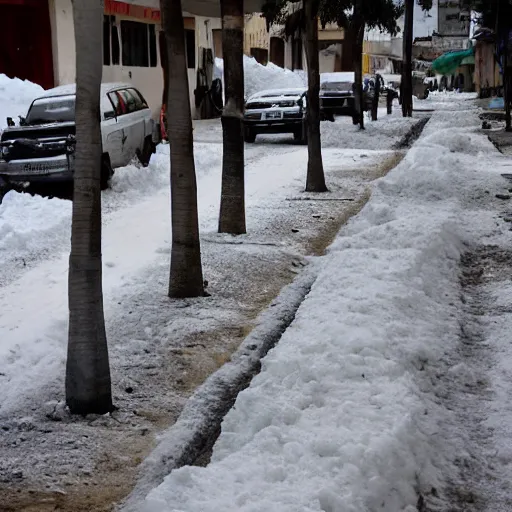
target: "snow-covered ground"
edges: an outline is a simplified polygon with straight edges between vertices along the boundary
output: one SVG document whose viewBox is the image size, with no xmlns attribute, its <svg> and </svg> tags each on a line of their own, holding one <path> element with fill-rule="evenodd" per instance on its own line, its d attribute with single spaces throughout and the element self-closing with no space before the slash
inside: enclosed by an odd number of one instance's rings
<svg viewBox="0 0 512 512">
<path fill-rule="evenodd" d="M 0 207 L 0 262 L 2 269 L 0 276 L 0 285 L 5 285 L 43 259 L 52 258 L 69 248 L 71 205 L 69 201 L 32 196 L 12 191 L 6 194 Z M 168 190 L 169 182 L 169 146 L 160 146 L 147 169 L 133 164 L 115 171 L 111 188 L 103 194 L 104 223 L 109 223 L 109 214 Z M 334 123 L 322 123 L 323 146 L 327 148 L 343 148 L 371 150 L 388 150 L 398 143 L 407 131 L 417 121 L 413 119 L 402 119 L 396 114 L 390 117 L 383 116 L 376 123 L 368 123 L 366 131 L 361 133 L 351 122 L 350 118 L 340 118 Z M 212 216 L 216 210 L 209 201 L 217 198 L 220 181 L 215 171 L 220 169 L 222 154 L 222 131 L 218 120 L 196 122 L 194 131 L 196 170 L 201 185 L 203 178 L 210 177 L 205 186 L 210 198 L 205 204 L 210 204 Z M 256 162 L 262 154 L 285 154 L 304 151 L 294 144 L 291 136 L 260 136 L 256 145 L 247 145 L 247 162 Z"/>
<path fill-rule="evenodd" d="M 414 109 L 437 110 L 467 110 L 476 109 L 476 105 L 474 101 L 479 96 L 475 93 L 460 93 L 453 91 L 434 91 L 429 94 L 428 98 L 421 100 L 413 96 L 413 101 Z"/>
<path fill-rule="evenodd" d="M 9 192 L 0 208 L 0 231 L 6 272 L 12 262 L 17 265 L 14 277 L 5 274 L 6 285 L 0 289 L 0 331 L 3 335 L 0 350 L 0 376 L 4 390 L 0 408 L 0 416 L 20 406 L 24 395 L 29 397 L 46 382 L 51 382 L 62 366 L 65 355 L 67 304 L 67 260 L 69 252 L 70 202 L 57 199 L 47 199 Z M 169 191 L 168 155 L 166 145 L 148 172 L 156 172 L 153 185 L 144 189 L 146 194 L 128 206 L 114 209 L 106 215 L 103 235 L 104 287 L 107 307 L 116 294 L 115 290 L 137 273 L 149 266 L 161 253 L 165 253 L 170 240 Z M 271 206 L 301 189 L 306 163 L 306 147 L 271 145 L 251 148 L 246 173 L 248 220 L 248 233 L 270 229 L 274 219 Z M 215 233 L 218 217 L 220 194 L 220 143 L 208 157 L 198 147 L 198 199 L 201 231 L 204 235 Z M 383 153 L 373 153 L 369 162 L 368 155 L 357 150 L 330 150 L 324 152 L 326 171 L 374 165 Z M 107 194 L 106 207 L 110 205 L 109 197 L 129 189 L 122 175 L 123 169 L 118 171 L 119 180 Z M 34 254 L 34 259 L 26 270 L 27 261 L 19 259 Z M 138 180 L 134 180 L 133 196 L 138 190 Z M 30 290 L 44 290 L 44 300 L 39 292 L 33 294 Z M 160 180 L 163 186 L 155 187 Z M 131 168 L 127 172 L 131 178 Z"/>
<path fill-rule="evenodd" d="M 263 361 L 262 371 L 239 397 L 225 419 L 209 465 L 205 467 L 184 467 L 174 471 L 148 495 L 140 509 L 149 512 L 194 512 L 241 511 L 413 512 L 427 505 L 436 510 L 485 510 L 474 493 L 486 494 L 486 510 L 510 510 L 510 497 L 506 490 L 512 459 L 510 455 L 511 430 L 499 418 L 509 418 L 511 351 L 509 345 L 510 315 L 500 318 L 497 334 L 488 326 L 477 358 L 467 357 L 466 299 L 461 286 L 461 259 L 468 253 L 490 244 L 511 248 L 509 225 L 497 217 L 504 204 L 494 197 L 508 186 L 500 174 L 512 170 L 511 160 L 499 154 L 479 128 L 478 114 L 453 97 L 449 100 L 433 98 L 432 103 L 444 105 L 434 114 L 421 138 L 396 169 L 376 183 L 370 202 L 340 233 L 326 256 L 316 260 L 320 275 L 279 344 Z M 463 414 L 479 408 L 489 414 L 485 439 L 475 435 L 474 419 Z M 486 291 L 509 312 L 510 277 L 500 276 L 506 285 Z M 492 468 L 492 476 L 476 487 L 465 472 Z M 486 389 L 479 398 L 472 390 L 477 382 Z"/>
<path fill-rule="evenodd" d="M 294 144 L 290 136 L 265 136 L 246 148 L 246 198 L 248 235 L 234 239 L 216 234 L 220 193 L 222 137 L 219 121 L 197 122 L 194 130 L 200 222 L 204 269 L 212 298 L 172 303 L 166 297 L 170 250 L 169 191 L 169 146 L 161 146 L 146 170 L 133 165 L 116 170 L 111 189 L 103 194 L 103 248 L 105 311 L 113 379 L 114 399 L 120 410 L 111 418 L 71 419 L 62 408 L 67 332 L 67 276 L 71 202 L 9 192 L 0 206 L 0 387 L 0 433 L 2 448 L 0 480 L 7 483 L 5 493 L 0 487 L 0 501 L 23 497 L 16 490 L 53 492 L 60 499 L 69 499 L 85 485 L 104 485 L 113 500 L 128 492 L 137 464 L 146 454 L 153 435 L 175 420 L 189 394 L 230 355 L 254 324 L 255 317 L 306 263 L 304 256 L 323 249 L 340 224 L 366 201 L 369 183 L 384 172 L 397 157 L 393 148 L 411 128 L 411 122 L 394 116 L 369 128 L 362 143 L 348 117 L 325 127 L 325 170 L 330 191 L 321 202 L 303 193 L 308 149 Z M 70 506 L 66 510 L 91 510 Z"/>
</svg>

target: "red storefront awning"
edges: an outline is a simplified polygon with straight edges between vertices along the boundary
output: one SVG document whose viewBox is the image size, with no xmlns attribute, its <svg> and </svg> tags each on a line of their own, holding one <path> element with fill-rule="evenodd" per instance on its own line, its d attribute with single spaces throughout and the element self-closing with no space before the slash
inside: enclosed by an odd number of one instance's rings
<svg viewBox="0 0 512 512">
<path fill-rule="evenodd" d="M 160 10 L 147 7 L 115 0 L 105 0 L 105 13 L 112 15 L 122 15 L 150 21 L 160 22 L 161 17 Z"/>
</svg>

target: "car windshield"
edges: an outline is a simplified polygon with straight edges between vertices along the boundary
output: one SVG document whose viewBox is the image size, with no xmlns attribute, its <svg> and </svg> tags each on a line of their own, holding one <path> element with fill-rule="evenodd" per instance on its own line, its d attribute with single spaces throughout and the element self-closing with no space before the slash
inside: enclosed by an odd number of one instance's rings
<svg viewBox="0 0 512 512">
<path fill-rule="evenodd" d="M 69 122 L 74 122 L 75 118 L 75 95 L 69 95 L 65 96 L 42 98 L 35 100 L 30 108 L 25 122 L 30 125 L 34 125 L 50 123 Z"/>
</svg>

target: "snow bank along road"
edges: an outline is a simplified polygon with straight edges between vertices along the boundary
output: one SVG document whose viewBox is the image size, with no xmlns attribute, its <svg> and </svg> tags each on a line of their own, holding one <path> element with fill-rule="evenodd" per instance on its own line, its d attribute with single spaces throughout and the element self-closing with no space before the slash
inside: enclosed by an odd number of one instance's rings
<svg viewBox="0 0 512 512">
<path fill-rule="evenodd" d="M 3 390 L 0 411 L 2 454 L 0 473 L 9 500 L 32 504 L 38 495 L 38 511 L 58 504 L 62 510 L 97 510 L 127 493 L 138 463 L 145 456 L 153 434 L 176 419 L 187 397 L 204 378 L 226 360 L 252 325 L 253 319 L 305 263 L 303 256 L 325 245 L 324 237 L 365 200 L 369 182 L 380 175 L 397 155 L 389 149 L 403 137 L 415 121 L 392 117 L 373 124 L 359 139 L 347 118 L 325 126 L 325 167 L 331 192 L 318 202 L 303 194 L 307 149 L 290 143 L 288 138 L 270 138 L 247 148 L 247 214 L 249 235 L 235 239 L 216 234 L 220 192 L 221 137 L 219 123 L 198 123 L 195 131 L 201 231 L 205 272 L 212 298 L 169 303 L 165 296 L 170 247 L 168 148 L 162 148 L 147 171 L 133 167 L 117 170 L 112 187 L 104 196 L 104 285 L 107 327 L 112 364 L 115 402 L 121 409 L 111 417 L 79 419 L 68 417 L 62 405 L 64 365 L 67 333 L 67 262 L 69 247 L 70 203 L 9 193 L 0 207 L 0 255 L 2 274 L 0 289 L 0 384 Z M 19 490 L 41 493 L 27 495 L 15 493 Z M 348 198 L 354 202 L 337 201 Z"/>
<path fill-rule="evenodd" d="M 150 512 L 249 512 L 318 512 L 413 512 L 418 510 L 511 511 L 510 480 L 512 470 L 510 412 L 512 352 L 509 339 L 510 303 L 510 225 L 499 217 L 505 208 L 495 195 L 508 186 L 500 174 L 511 170 L 511 161 L 499 154 L 478 128 L 479 121 L 475 111 L 464 111 L 460 104 L 451 109 L 443 101 L 445 111 L 435 113 L 421 138 L 398 167 L 378 182 L 367 206 L 342 230 L 325 257 L 318 260 L 320 275 L 283 338 L 264 360 L 261 371 L 225 419 L 208 467 L 185 467 L 174 471 L 146 497 L 139 510 Z M 500 269 L 509 273 L 484 289 L 469 290 Z M 468 254 L 479 255 L 480 270 Z M 483 322 L 475 316 L 490 308 Z"/>
</svg>

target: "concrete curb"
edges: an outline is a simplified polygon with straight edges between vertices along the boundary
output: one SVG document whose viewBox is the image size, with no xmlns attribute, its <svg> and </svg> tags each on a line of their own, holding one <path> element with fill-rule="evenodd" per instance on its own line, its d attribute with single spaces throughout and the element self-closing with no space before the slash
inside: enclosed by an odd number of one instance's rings
<svg viewBox="0 0 512 512">
<path fill-rule="evenodd" d="M 157 446 L 141 465 L 139 479 L 132 493 L 117 509 L 126 512 L 136 512 L 150 490 L 160 484 L 171 471 L 186 465 L 191 465 L 203 454 L 211 450 L 220 433 L 222 420 L 233 406 L 239 393 L 249 385 L 253 377 L 260 371 L 262 358 L 272 349 L 295 318 L 295 314 L 309 292 L 316 279 L 318 265 L 312 263 L 289 285 L 285 287 L 268 308 L 258 316 L 257 325 L 228 362 L 213 374 L 199 387 L 188 401 L 176 423 L 161 435 Z"/>
</svg>

